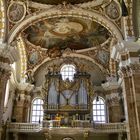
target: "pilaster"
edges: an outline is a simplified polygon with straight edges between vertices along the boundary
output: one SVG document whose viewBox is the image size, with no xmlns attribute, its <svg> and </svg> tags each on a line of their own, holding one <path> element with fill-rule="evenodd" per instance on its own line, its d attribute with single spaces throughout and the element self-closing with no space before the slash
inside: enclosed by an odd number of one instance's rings
<svg viewBox="0 0 140 140">
<path fill-rule="evenodd" d="M 122 113 L 120 103 L 120 98 L 118 90 L 119 86 L 118 81 L 117 83 L 117 78 L 114 76 L 110 76 L 112 77 L 107 77 L 107 82 L 103 84 L 102 85 L 103 88 L 107 91 L 106 98 L 108 105 L 109 118 L 109 122 L 119 122 L 121 121 Z"/>
<path fill-rule="evenodd" d="M 129 130 L 130 130 L 128 134 L 127 133 L 128 139 L 129 140 L 139 140 L 140 138 L 140 118 L 139 120 L 140 116 L 139 107 L 140 102 L 139 98 L 139 88 L 138 83 L 140 83 L 140 72 L 138 72 L 140 69 L 138 70 L 138 65 L 132 65 L 130 66 L 122 67 L 120 72 L 119 73 L 123 80 L 122 85 L 123 91 L 123 95 L 125 99 L 124 101 L 125 103 L 125 112 L 126 120 L 128 121 L 129 125 Z M 136 72 L 137 70 L 137 73 L 134 72 Z"/>
<path fill-rule="evenodd" d="M 116 122 L 120 122 L 122 117 L 122 112 L 120 104 L 120 96 L 117 90 L 113 90 L 109 93 L 111 94 L 106 95 L 107 103 L 108 103 L 109 115 L 109 122 L 113 123 Z"/>
<path fill-rule="evenodd" d="M 12 64 L 15 60 L 16 62 L 17 55 L 13 54 L 16 53 L 15 49 L 11 47 L 8 47 L 7 44 L 1 44 L 0 47 L 0 128 L 2 125 L 2 121 L 4 109 L 4 104 L 5 94 L 6 86 L 7 82 L 10 77 L 11 73 L 11 68 L 10 64 Z M 1 140 L 1 136 L 2 134 L 1 135 L 2 130 L 0 133 L 0 140 Z M 0 129 L 2 129 L 1 127 Z"/>
<path fill-rule="evenodd" d="M 13 110 L 13 115 L 12 115 L 14 119 L 16 119 L 17 122 L 27 122 L 29 117 L 28 112 L 29 114 L 30 105 L 31 101 L 30 103 L 31 99 L 30 92 L 31 92 L 34 86 L 29 84 L 30 83 L 20 83 L 17 87 L 15 95 L 15 100 Z"/>
</svg>

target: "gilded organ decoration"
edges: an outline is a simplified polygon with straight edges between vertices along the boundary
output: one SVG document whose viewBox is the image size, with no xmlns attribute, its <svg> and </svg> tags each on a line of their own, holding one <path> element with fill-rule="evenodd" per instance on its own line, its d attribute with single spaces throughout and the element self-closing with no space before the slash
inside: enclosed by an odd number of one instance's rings
<svg viewBox="0 0 140 140">
<path fill-rule="evenodd" d="M 16 1 L 12 1 L 8 8 L 7 14 L 8 18 L 11 23 L 17 23 L 23 20 L 26 14 L 26 6 L 24 2 Z"/>
</svg>

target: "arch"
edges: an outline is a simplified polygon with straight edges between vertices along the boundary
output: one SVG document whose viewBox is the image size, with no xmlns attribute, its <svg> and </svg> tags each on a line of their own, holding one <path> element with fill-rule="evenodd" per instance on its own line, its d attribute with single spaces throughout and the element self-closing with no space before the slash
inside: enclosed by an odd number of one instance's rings
<svg viewBox="0 0 140 140">
<path fill-rule="evenodd" d="M 82 58 L 87 60 L 93 63 L 98 66 L 100 70 L 104 73 L 108 73 L 108 70 L 104 68 L 101 64 L 97 63 L 93 58 L 80 54 L 74 53 L 70 53 L 72 54 L 66 55 L 64 53 L 63 57 L 65 58 L 66 57 L 73 57 Z M 39 65 L 34 68 L 33 71 L 32 75 L 34 75 L 35 72 L 44 64 L 52 60 L 53 59 L 50 59 L 49 57 L 47 58 Z"/>
<path fill-rule="evenodd" d="M 64 64 L 61 68 L 60 72 L 62 76 L 62 79 L 65 80 L 68 78 L 69 80 L 73 80 L 74 76 L 74 75 L 76 72 L 76 67 L 72 64 Z"/>
<path fill-rule="evenodd" d="M 8 41 L 10 43 L 14 40 L 17 35 L 18 34 L 22 31 L 24 30 L 32 24 L 41 20 L 52 18 L 61 17 L 80 17 L 84 19 L 88 19 L 97 22 L 109 30 L 113 36 L 119 40 L 122 40 L 123 38 L 121 31 L 120 31 L 116 25 L 104 16 L 94 11 L 95 12 L 90 11 L 86 11 L 86 10 L 80 8 L 74 7 L 70 10 L 66 10 L 64 11 L 56 7 L 54 8 L 49 9 L 51 10 L 41 11 L 37 13 L 34 13 L 25 19 L 25 20 L 18 24 L 14 26 L 14 27 L 9 34 Z"/>
</svg>

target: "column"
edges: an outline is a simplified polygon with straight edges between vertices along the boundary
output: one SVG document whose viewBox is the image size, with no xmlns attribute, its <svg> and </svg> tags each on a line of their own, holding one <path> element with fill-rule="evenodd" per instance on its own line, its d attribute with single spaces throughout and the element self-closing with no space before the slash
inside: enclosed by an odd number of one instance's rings
<svg viewBox="0 0 140 140">
<path fill-rule="evenodd" d="M 26 96 L 25 94 L 25 99 L 23 111 L 24 115 L 23 120 L 23 122 L 27 122 L 29 119 L 29 115 L 31 102 L 31 95 L 30 97 L 29 92 Z"/>
<path fill-rule="evenodd" d="M 15 120 L 16 118 L 16 122 L 24 122 L 24 118 L 25 116 L 24 112 L 25 98 L 25 91 L 24 90 L 20 91 L 20 90 L 15 91 L 17 92 L 16 100 L 13 108 L 14 109 L 13 112 L 13 116 Z"/>
<path fill-rule="evenodd" d="M 129 131 L 127 134 L 127 136 L 128 140 L 140 140 L 140 107 L 140 89 L 139 85 L 140 81 L 140 66 L 136 65 L 138 66 L 132 67 L 133 66 L 122 67 L 121 69 L 120 76 L 121 76 L 123 80 L 122 84 L 123 92 L 125 107 L 125 113 L 126 119 L 128 123 Z"/>
<path fill-rule="evenodd" d="M 112 90 L 110 94 L 106 95 L 107 103 L 109 111 L 109 122 L 113 123 L 118 122 L 120 122 L 122 117 L 122 113 L 120 103 L 120 98 L 119 94 L 117 90 Z"/>
<path fill-rule="evenodd" d="M 109 122 L 120 122 L 121 120 L 122 114 L 120 100 L 119 85 L 116 77 L 114 76 L 110 76 L 112 77 L 107 77 L 107 82 L 103 84 L 102 83 L 102 87 L 106 90 L 104 91 L 108 91 L 106 93 L 106 97 L 108 108 L 109 118 Z"/>
<path fill-rule="evenodd" d="M 7 65 L 8 69 L 3 67 L 2 69 L 2 67 L 3 65 L 0 66 L 0 140 L 2 139 L 2 131 L 3 133 L 2 124 L 3 126 L 2 121 L 4 109 L 4 106 L 5 92 L 7 82 L 10 76 L 10 66 L 8 64 L 4 64 Z"/>
</svg>

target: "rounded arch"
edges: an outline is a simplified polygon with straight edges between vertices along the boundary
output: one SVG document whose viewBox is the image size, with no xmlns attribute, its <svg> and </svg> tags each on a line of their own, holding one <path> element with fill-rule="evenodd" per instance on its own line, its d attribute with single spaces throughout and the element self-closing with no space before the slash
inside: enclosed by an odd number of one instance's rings
<svg viewBox="0 0 140 140">
<path fill-rule="evenodd" d="M 71 64 L 67 63 L 69 64 L 63 64 L 61 67 L 60 72 L 62 76 L 63 81 L 64 80 L 68 80 L 67 79 L 71 81 L 72 80 L 74 79 L 74 74 L 76 73 L 76 69 L 75 65 Z"/>
<path fill-rule="evenodd" d="M 98 63 L 92 58 L 91 57 L 80 54 L 74 53 L 70 53 L 72 54 L 66 55 L 64 53 L 63 57 L 65 58 L 66 57 L 73 57 L 71 58 L 75 57 L 78 58 L 82 58 L 89 61 L 98 66 L 100 70 L 104 73 L 108 73 L 109 71 L 102 66 L 102 65 Z M 52 60 L 53 59 L 47 58 L 42 62 L 42 63 L 34 68 L 33 71 L 32 75 L 34 75 L 35 72 L 44 64 Z"/>
<path fill-rule="evenodd" d="M 100 24 L 109 30 L 113 36 L 119 40 L 122 40 L 123 38 L 121 31 L 120 31 L 116 25 L 104 16 L 94 11 L 95 12 L 85 10 L 80 8 L 75 7 L 70 10 L 64 10 L 66 11 L 61 10 L 56 7 L 49 10 L 43 11 L 36 13 L 32 13 L 34 14 L 28 17 L 22 22 L 21 23 L 14 26 L 14 27 L 9 34 L 8 41 L 10 44 L 20 32 L 24 30 L 32 24 L 41 20 L 52 18 L 61 17 L 80 17 L 84 19 L 88 19 L 96 22 Z"/>
</svg>

